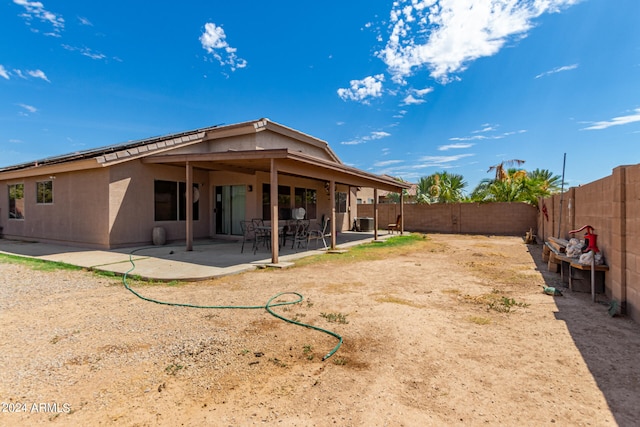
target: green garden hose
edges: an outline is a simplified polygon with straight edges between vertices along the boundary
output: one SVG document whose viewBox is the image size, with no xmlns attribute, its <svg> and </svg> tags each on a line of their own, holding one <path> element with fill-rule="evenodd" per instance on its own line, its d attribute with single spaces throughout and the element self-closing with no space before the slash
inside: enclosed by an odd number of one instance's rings
<svg viewBox="0 0 640 427">
<path fill-rule="evenodd" d="M 137 251 L 143 248 L 132 251 L 129 255 L 129 260 L 132 266 L 128 271 L 124 273 L 122 280 L 125 288 L 139 298 L 146 301 L 162 305 L 183 307 L 205 309 L 264 309 L 273 316 L 286 322 L 322 332 L 332 336 L 338 339 L 338 344 L 321 359 L 324 361 L 331 357 L 340 347 L 343 341 L 342 337 L 338 334 L 332 331 L 284 317 L 274 312 L 271 308 L 273 307 L 297 304 L 303 301 L 303 297 L 300 293 L 294 292 L 282 292 L 275 295 L 269 299 L 265 305 L 244 306 L 214 305 L 201 305 L 161 301 L 146 297 L 133 290 L 129 285 L 127 281 L 127 277 L 135 268 L 135 264 L 133 260 L 133 254 Z M 297 299 L 290 301 L 272 302 L 276 299 L 284 295 L 295 295 Z"/>
</svg>

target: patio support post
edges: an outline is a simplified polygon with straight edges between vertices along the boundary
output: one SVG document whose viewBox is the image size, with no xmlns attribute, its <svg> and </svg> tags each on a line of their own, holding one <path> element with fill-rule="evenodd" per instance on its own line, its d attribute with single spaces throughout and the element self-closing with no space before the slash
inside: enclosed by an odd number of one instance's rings
<svg viewBox="0 0 640 427">
<path fill-rule="evenodd" d="M 378 220 L 378 192 L 377 188 L 374 188 L 374 203 L 373 201 L 374 207 L 374 241 L 378 240 L 378 225 L 379 227 Z"/>
<path fill-rule="evenodd" d="M 335 190 L 336 184 L 335 180 L 330 180 L 330 194 L 331 216 L 330 228 L 331 238 L 331 242 L 330 249 L 335 249 L 336 245 L 336 212 L 335 205 L 336 197 Z"/>
<path fill-rule="evenodd" d="M 186 165 L 186 222 L 186 251 L 193 251 L 193 168 L 191 164 L 187 160 Z"/>
<path fill-rule="evenodd" d="M 270 190 L 271 212 L 271 239 L 272 261 L 273 264 L 278 264 L 279 249 L 278 216 L 278 173 L 276 160 L 272 158 L 270 166 Z"/>
<path fill-rule="evenodd" d="M 400 234 L 402 235 L 404 231 L 404 219 L 405 221 L 404 212 L 404 200 L 403 189 L 400 189 L 400 210 L 401 220 L 399 226 L 400 230 Z"/>
</svg>

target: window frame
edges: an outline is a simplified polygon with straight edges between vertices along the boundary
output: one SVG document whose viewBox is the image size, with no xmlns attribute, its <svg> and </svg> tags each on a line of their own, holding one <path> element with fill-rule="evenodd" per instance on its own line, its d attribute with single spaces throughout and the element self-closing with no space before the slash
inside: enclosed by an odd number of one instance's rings
<svg viewBox="0 0 640 427">
<path fill-rule="evenodd" d="M 53 192 L 54 192 L 53 185 L 53 180 L 47 180 L 43 181 L 36 181 L 36 204 L 41 205 L 48 205 L 54 203 L 54 199 Z M 42 185 L 47 185 L 45 184 L 49 184 L 49 192 L 48 194 L 49 198 L 47 198 L 47 188 L 43 188 Z"/>
<path fill-rule="evenodd" d="M 154 179 L 154 222 L 169 222 L 173 221 L 178 222 L 186 221 L 186 183 L 183 181 L 178 181 L 158 179 Z M 199 199 L 193 203 L 192 221 L 199 221 Z M 159 200 L 159 195 L 170 196 L 168 201 Z M 158 192 L 158 185 L 166 187 L 164 192 Z M 201 190 L 198 183 L 193 183 L 193 189 Z M 159 204 L 169 205 L 163 208 L 159 211 Z M 159 213 L 168 214 L 160 216 Z"/>
<path fill-rule="evenodd" d="M 24 199 L 25 201 L 24 192 L 25 187 L 24 183 L 17 183 L 13 184 L 7 184 L 8 192 L 8 218 L 11 220 L 25 220 L 24 207 Z M 22 200 L 22 211 L 20 211 L 16 205 L 16 200 Z M 21 197 L 15 197 L 15 193 L 18 191 L 18 187 L 20 187 Z M 14 194 L 12 197 L 12 188 L 14 188 Z M 13 212 L 14 216 L 11 216 Z"/>
<path fill-rule="evenodd" d="M 334 194 L 336 194 L 335 199 L 335 212 L 338 213 L 346 213 L 348 210 L 348 193 L 346 192 L 341 192 L 338 191 Z"/>
</svg>

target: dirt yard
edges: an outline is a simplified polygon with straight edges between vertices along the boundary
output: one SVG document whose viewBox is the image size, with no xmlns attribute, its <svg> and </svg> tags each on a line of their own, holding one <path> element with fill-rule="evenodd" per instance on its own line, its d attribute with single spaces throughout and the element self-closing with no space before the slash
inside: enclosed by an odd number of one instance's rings
<svg viewBox="0 0 640 427">
<path fill-rule="evenodd" d="M 564 297 L 543 294 L 542 284 L 560 286 L 558 277 L 541 264 L 541 246 L 526 246 L 519 237 L 431 235 L 410 247 L 383 249 L 354 263 L 348 253 L 284 270 L 263 270 L 206 282 L 174 284 L 133 284 L 134 289 L 147 297 L 176 302 L 212 305 L 263 305 L 278 292 L 295 291 L 305 295 L 302 304 L 274 308 L 280 315 L 334 331 L 345 338 L 342 347 L 325 362 L 321 358 L 338 343 L 335 337 L 279 320 L 263 310 L 216 310 L 165 306 L 143 301 L 125 289 L 119 279 L 103 277 L 87 271 L 40 271 L 16 264 L 0 264 L 0 325 L 4 331 L 0 346 L 0 426 L 34 425 L 225 426 L 270 425 L 295 426 L 553 425 L 632 426 L 640 421 L 640 327 L 626 318 L 608 316 L 606 304 L 591 304 L 590 295 L 564 291 Z"/>
</svg>

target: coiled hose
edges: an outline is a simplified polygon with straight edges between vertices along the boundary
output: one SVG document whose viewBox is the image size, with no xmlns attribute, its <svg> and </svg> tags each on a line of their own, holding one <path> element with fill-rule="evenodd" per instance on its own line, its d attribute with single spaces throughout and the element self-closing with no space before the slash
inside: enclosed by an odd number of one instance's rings
<svg viewBox="0 0 640 427">
<path fill-rule="evenodd" d="M 139 298 L 146 301 L 162 305 L 204 309 L 264 309 L 273 316 L 286 322 L 318 331 L 332 336 L 339 340 L 337 345 L 322 358 L 323 361 L 327 360 L 339 349 L 343 341 L 343 337 L 335 332 L 312 325 L 296 321 L 285 317 L 273 311 L 273 307 L 297 304 L 303 301 L 303 296 L 297 292 L 282 292 L 275 295 L 269 299 L 265 305 L 244 306 L 218 305 L 201 305 L 161 301 L 143 296 L 131 288 L 127 281 L 127 277 L 135 268 L 135 264 L 133 260 L 133 254 L 143 248 L 132 251 L 129 255 L 129 260 L 132 266 L 128 271 L 124 273 L 122 280 L 125 288 Z M 275 300 L 284 295 L 295 295 L 297 299 L 290 301 L 273 302 Z"/>
</svg>

